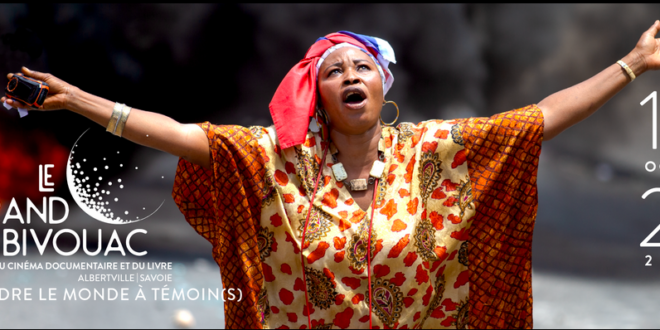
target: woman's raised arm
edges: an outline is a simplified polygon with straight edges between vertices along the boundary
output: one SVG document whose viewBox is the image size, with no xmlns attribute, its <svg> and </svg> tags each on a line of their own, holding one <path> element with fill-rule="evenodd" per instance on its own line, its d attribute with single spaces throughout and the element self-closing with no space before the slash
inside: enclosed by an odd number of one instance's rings
<svg viewBox="0 0 660 330">
<path fill-rule="evenodd" d="M 544 141 L 550 140 L 564 130 L 591 115 L 631 81 L 631 77 L 619 64 L 615 63 L 591 78 L 581 83 L 550 95 L 537 104 L 542 111 L 544 116 Z M 637 77 L 648 70 L 656 70 L 660 68 L 660 39 L 655 38 L 660 28 L 660 21 L 656 21 L 641 37 L 634 49 L 622 59 Z"/>
<path fill-rule="evenodd" d="M 139 144 L 166 152 L 183 158 L 193 163 L 209 168 L 211 163 L 207 136 L 199 126 L 194 124 L 182 124 L 166 116 L 157 113 L 132 109 L 125 126 L 122 137 Z M 115 103 L 105 99 L 85 92 L 49 74 L 42 73 L 23 68 L 22 73 L 26 76 L 49 83 L 50 92 L 41 108 L 31 110 L 48 110 L 67 109 L 82 115 L 105 127 L 110 120 Z M 6 102 L 13 107 L 26 107 L 21 103 L 3 97 L 0 102 Z M 12 74 L 7 77 L 11 78 Z"/>
</svg>

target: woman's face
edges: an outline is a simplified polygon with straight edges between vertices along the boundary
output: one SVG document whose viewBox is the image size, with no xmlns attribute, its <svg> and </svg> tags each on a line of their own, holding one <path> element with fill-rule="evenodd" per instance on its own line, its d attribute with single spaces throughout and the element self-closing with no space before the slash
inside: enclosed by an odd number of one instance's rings
<svg viewBox="0 0 660 330">
<path fill-rule="evenodd" d="M 332 129 L 348 135 L 362 134 L 375 126 L 378 122 L 384 100 L 382 82 L 377 66 L 369 56 L 361 50 L 351 47 L 343 47 L 331 53 L 322 64 L 318 73 L 318 88 L 321 100 L 321 104 L 329 116 Z"/>
</svg>

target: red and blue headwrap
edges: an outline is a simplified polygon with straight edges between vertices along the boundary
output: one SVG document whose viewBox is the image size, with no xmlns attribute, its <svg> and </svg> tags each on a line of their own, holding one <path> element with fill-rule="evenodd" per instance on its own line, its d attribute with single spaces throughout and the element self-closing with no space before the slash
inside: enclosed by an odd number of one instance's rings
<svg viewBox="0 0 660 330">
<path fill-rule="evenodd" d="M 390 88 L 394 79 L 388 67 L 390 62 L 396 63 L 394 52 L 387 41 L 377 38 L 353 33 L 346 31 L 340 31 L 318 39 L 309 49 L 304 58 L 290 70 L 280 84 L 269 106 L 277 134 L 280 146 L 283 149 L 304 143 L 309 125 L 310 117 L 315 116 L 318 70 L 323 60 L 334 50 L 344 46 L 354 46 L 362 50 L 375 60 L 383 81 L 383 90 L 384 96 Z"/>
</svg>

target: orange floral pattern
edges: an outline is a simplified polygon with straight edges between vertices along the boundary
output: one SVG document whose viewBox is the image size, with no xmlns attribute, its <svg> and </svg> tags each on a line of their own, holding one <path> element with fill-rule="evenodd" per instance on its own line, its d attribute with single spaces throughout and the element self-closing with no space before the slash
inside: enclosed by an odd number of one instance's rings
<svg viewBox="0 0 660 330">
<path fill-rule="evenodd" d="M 369 325 L 369 302 L 372 301 L 373 324 L 380 328 L 531 327 L 531 237 L 536 211 L 536 172 L 543 127 L 542 114 L 535 105 L 491 117 L 403 124 L 383 128 L 380 149 L 384 151 L 386 167 L 378 187 L 377 202 L 364 211 L 354 202 L 347 187 L 333 179 L 330 164 L 320 164 L 323 153 L 321 138 L 310 131 L 304 145 L 281 150 L 274 128 L 201 125 L 208 136 L 212 154 L 212 170 L 206 170 L 181 159 L 177 172 L 173 196 L 189 223 L 213 245 L 213 255 L 220 266 L 224 287 L 244 290 L 243 302 L 225 302 L 227 328 L 307 328 L 308 315 L 314 328 L 361 328 Z M 319 170 L 321 177 L 305 239 L 302 243 L 302 232 Z M 368 226 L 374 208 L 372 242 L 368 244 Z M 368 281 L 367 258 L 371 258 L 372 283 Z M 306 283 L 301 274 L 305 267 Z"/>
</svg>

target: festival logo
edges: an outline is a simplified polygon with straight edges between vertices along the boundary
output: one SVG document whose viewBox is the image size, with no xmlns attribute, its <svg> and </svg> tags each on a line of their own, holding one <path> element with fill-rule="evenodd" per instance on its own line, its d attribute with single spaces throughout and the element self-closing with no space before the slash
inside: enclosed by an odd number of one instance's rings
<svg viewBox="0 0 660 330">
<path fill-rule="evenodd" d="M 76 149 L 79 144 L 83 147 L 82 138 L 88 130 L 86 130 L 74 144 L 69 155 L 66 172 L 66 177 L 69 190 L 74 200 L 81 209 L 92 218 L 105 223 L 116 225 L 130 224 L 144 220 L 152 216 L 163 206 L 164 199 L 155 210 L 150 210 L 145 206 L 141 209 L 129 211 L 127 206 L 123 205 L 118 192 L 124 191 L 126 183 L 122 179 L 112 180 L 103 174 L 112 166 L 125 167 L 121 161 L 117 162 L 113 156 L 120 155 L 120 150 L 113 155 L 107 155 L 101 159 L 92 159 L 86 156 L 84 152 L 76 154 Z M 134 171 L 138 171 L 139 167 L 135 166 Z M 161 176 L 162 180 L 166 176 Z"/>
</svg>

